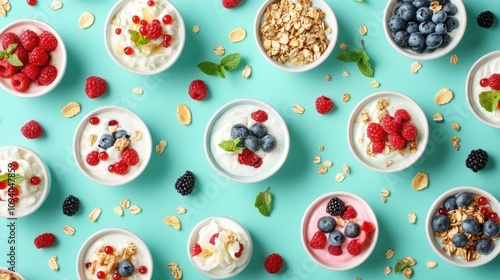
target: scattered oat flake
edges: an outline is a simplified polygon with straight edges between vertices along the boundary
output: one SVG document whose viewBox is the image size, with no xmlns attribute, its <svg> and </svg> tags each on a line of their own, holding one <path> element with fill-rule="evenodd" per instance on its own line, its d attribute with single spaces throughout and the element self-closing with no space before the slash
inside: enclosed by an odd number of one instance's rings
<svg viewBox="0 0 500 280">
<path fill-rule="evenodd" d="M 57 256 L 53 256 L 49 259 L 48 263 L 49 267 L 53 270 L 55 271 L 59 270 L 59 266 L 57 262 Z"/>
<path fill-rule="evenodd" d="M 7 12 L 3 6 L 0 6 L 0 16 L 1 16 L 5 17 L 7 14 Z"/>
<path fill-rule="evenodd" d="M 199 25 L 195 25 L 192 30 L 193 30 L 193 33 L 198 33 L 200 29 L 200 26 Z"/>
<path fill-rule="evenodd" d="M 332 167 L 333 166 L 333 162 L 330 160 L 325 160 L 323 164 L 325 166 L 328 168 Z"/>
<path fill-rule="evenodd" d="M 130 206 L 130 199 L 124 199 L 120 201 L 120 204 L 124 209 L 128 209 Z"/>
<path fill-rule="evenodd" d="M 418 172 L 412 180 L 412 185 L 413 189 L 419 191 L 428 187 L 429 180 L 428 175 L 424 172 Z"/>
<path fill-rule="evenodd" d="M 395 253 L 396 252 L 392 249 L 388 249 L 385 254 L 385 258 L 387 259 L 391 259 Z"/>
<path fill-rule="evenodd" d="M 87 11 L 83 13 L 78 20 L 78 24 L 80 28 L 85 29 L 93 25 L 95 18 L 93 14 Z"/>
<path fill-rule="evenodd" d="M 373 88 L 378 88 L 380 85 L 381 84 L 377 81 L 373 81 L 372 80 L 371 85 Z"/>
<path fill-rule="evenodd" d="M 324 151 L 324 145 L 323 147 L 322 145 L 318 147 L 318 149 L 320 152 Z"/>
<path fill-rule="evenodd" d="M 168 264 L 167 265 L 170 270 L 172 270 L 177 267 L 178 267 L 178 263 L 176 262 L 172 262 Z"/>
<path fill-rule="evenodd" d="M 164 222 L 166 225 L 170 225 L 171 226 L 175 228 L 173 229 L 179 230 L 181 226 L 181 223 L 178 217 L 170 215 L 164 218 Z"/>
<path fill-rule="evenodd" d="M 386 197 L 382 197 L 381 199 L 383 203 L 386 203 L 387 202 L 387 198 Z"/>
<path fill-rule="evenodd" d="M 176 267 L 172 269 L 172 274 L 176 280 L 180 280 L 182 277 L 182 269 L 180 267 Z"/>
<path fill-rule="evenodd" d="M 383 197 L 387 197 L 391 195 L 389 194 L 391 194 L 389 190 L 384 188 L 385 189 L 380 190 L 382 191 L 380 192 Z"/>
<path fill-rule="evenodd" d="M 449 103 L 453 98 L 453 93 L 450 89 L 446 88 L 443 88 L 437 93 L 435 97 L 435 101 L 437 105 L 443 105 Z"/>
<path fill-rule="evenodd" d="M 88 145 L 91 146 L 97 141 L 97 135 L 93 134 L 89 134 L 87 141 Z"/>
<path fill-rule="evenodd" d="M 61 112 L 64 117 L 69 118 L 70 118 L 76 115 L 81 112 L 81 107 L 79 103 L 77 102 L 70 102 L 62 108 Z"/>
<path fill-rule="evenodd" d="M 413 274 L 413 269 L 409 267 L 408 267 L 404 269 L 403 272 L 404 276 L 407 278 L 411 278 Z"/>
<path fill-rule="evenodd" d="M 348 165 L 344 164 L 343 167 L 343 169 L 346 174 L 350 174 L 350 169 Z"/>
<path fill-rule="evenodd" d="M 414 74 L 416 74 L 419 70 L 420 69 L 422 68 L 422 63 L 418 61 L 416 61 L 412 63 L 411 68 L 411 72 Z"/>
<path fill-rule="evenodd" d="M 216 54 L 220 56 L 223 56 L 225 53 L 225 48 L 219 45 L 218 45 L 213 48 L 213 49 L 215 53 Z"/>
<path fill-rule="evenodd" d="M 454 149 L 458 151 L 460 147 L 459 141 L 460 143 L 460 138 L 456 136 L 455 136 L 451 138 L 451 141 L 453 145 Z"/>
<path fill-rule="evenodd" d="M 245 39 L 246 35 L 246 33 L 245 29 L 241 28 L 237 28 L 233 30 L 229 33 L 229 40 L 234 43 L 239 42 Z"/>
<path fill-rule="evenodd" d="M 295 113 L 299 114 L 303 114 L 305 110 L 304 109 L 300 104 L 296 104 L 292 106 L 294 107 L 292 108 Z"/>
<path fill-rule="evenodd" d="M 68 225 L 64 225 L 66 226 L 63 226 L 63 232 L 68 235 L 71 236 L 73 236 L 75 233 L 75 229 L 72 227 Z"/>
<path fill-rule="evenodd" d="M 95 222 L 99 217 L 102 211 L 101 208 L 97 207 L 93 209 L 89 216 L 89 220 L 92 222 Z"/>
<path fill-rule="evenodd" d="M 391 266 L 386 266 L 384 269 L 384 275 L 387 275 L 391 273 L 392 271 L 392 270 Z"/>
<path fill-rule="evenodd" d="M 185 207 L 177 207 L 176 210 L 177 213 L 183 215 L 181 214 L 185 214 L 187 210 L 186 209 Z"/>
<path fill-rule="evenodd" d="M 138 130 L 137 130 L 133 132 L 133 136 L 132 137 L 133 141 L 138 141 L 142 139 L 142 132 Z"/>
<path fill-rule="evenodd" d="M 345 179 L 346 175 L 343 173 L 337 173 L 336 178 L 335 176 L 336 181 L 340 183 L 341 182 Z"/>
<path fill-rule="evenodd" d="M 427 268 L 432 269 L 436 267 L 437 267 L 437 262 L 433 261 L 428 261 L 426 265 L 427 265 Z"/>
<path fill-rule="evenodd" d="M 252 67 L 249 65 L 247 65 L 247 67 L 246 65 L 242 71 L 242 77 L 246 79 L 248 79 L 250 76 L 252 71 Z"/>
<path fill-rule="evenodd" d="M 407 256 L 408 257 L 404 257 L 403 260 L 406 263 L 410 266 L 414 266 L 416 264 L 416 260 L 414 258 Z"/>
<path fill-rule="evenodd" d="M 115 206 L 114 211 L 115 214 L 119 216 L 123 216 L 123 210 L 121 206 Z"/>
<path fill-rule="evenodd" d="M 318 173 L 321 174 L 321 175 L 326 173 L 327 171 L 328 173 L 328 168 L 325 166 L 320 166 L 318 169 Z"/>
<path fill-rule="evenodd" d="M 50 8 L 51 10 L 55 11 L 61 8 L 62 8 L 63 4 L 60 0 L 55 0 L 51 3 Z"/>
<path fill-rule="evenodd" d="M 393 161 L 391 160 L 384 162 L 384 164 L 382 164 L 386 167 L 390 167 L 388 166 L 392 165 Z"/>
<path fill-rule="evenodd" d="M 328 81 L 331 81 L 332 79 L 331 75 L 329 75 L 327 74 L 325 78 L 327 82 Z"/>
<path fill-rule="evenodd" d="M 455 53 L 453 53 L 450 58 L 450 62 L 452 65 L 456 65 L 458 62 L 458 55 Z"/>
<path fill-rule="evenodd" d="M 316 163 L 317 164 L 321 162 L 321 157 L 319 156 L 315 156 L 313 159 L 313 163 Z"/>
<path fill-rule="evenodd" d="M 346 77 L 350 76 L 350 73 L 347 71 L 343 71 L 342 74 L 345 78 Z"/>
<path fill-rule="evenodd" d="M 435 122 L 439 122 L 443 121 L 444 118 L 443 118 L 442 114 L 438 113 L 436 113 L 433 115 L 433 119 Z"/>
<path fill-rule="evenodd" d="M 414 212 L 410 212 L 409 215 L 409 221 L 412 225 L 413 224 L 416 222 L 417 217 L 415 213 Z"/>
<path fill-rule="evenodd" d="M 361 25 L 359 29 L 360 34 L 363 36 L 365 36 L 367 34 L 368 30 L 366 25 Z"/>
<path fill-rule="evenodd" d="M 341 42 L 339 46 L 339 47 L 341 50 L 345 50 L 347 48 L 347 44 L 342 42 Z"/>
<path fill-rule="evenodd" d="M 342 101 L 345 102 L 349 101 L 350 99 L 350 94 L 348 93 L 343 93 L 342 97 Z"/>
<path fill-rule="evenodd" d="M 142 212 L 142 209 L 137 205 L 134 205 L 130 206 L 129 210 L 131 214 L 136 215 Z"/>
<path fill-rule="evenodd" d="M 189 125 L 191 122 L 191 117 L 192 119 L 191 112 L 188 106 L 184 104 L 180 104 L 177 108 L 177 116 L 181 124 L 185 125 Z"/>
<path fill-rule="evenodd" d="M 143 93 L 143 89 L 136 87 L 133 88 L 133 93 L 137 94 L 138 95 L 142 95 Z"/>
<path fill-rule="evenodd" d="M 167 145 L 167 141 L 163 139 L 161 140 L 160 140 L 158 144 L 156 146 L 156 152 L 157 154 L 161 154 L 164 150 Z"/>
<path fill-rule="evenodd" d="M 452 128 L 457 131 L 458 131 L 462 128 L 461 127 L 458 123 L 454 122 L 452 124 Z"/>
</svg>

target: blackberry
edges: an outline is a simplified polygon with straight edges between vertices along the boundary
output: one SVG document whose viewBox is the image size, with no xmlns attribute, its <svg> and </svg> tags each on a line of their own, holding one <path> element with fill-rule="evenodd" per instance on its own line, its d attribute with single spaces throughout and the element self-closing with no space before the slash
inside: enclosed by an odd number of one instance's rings
<svg viewBox="0 0 500 280">
<path fill-rule="evenodd" d="M 345 205 L 344 202 L 337 197 L 333 197 L 328 203 L 326 208 L 326 212 L 334 216 L 339 216 L 343 213 L 345 209 Z"/>
<path fill-rule="evenodd" d="M 175 188 L 180 194 L 184 196 L 190 194 L 193 190 L 195 186 L 194 177 L 193 173 L 190 171 L 186 171 L 183 175 L 178 178 L 175 184 Z"/>
<path fill-rule="evenodd" d="M 494 14 L 490 11 L 484 11 L 479 14 L 477 18 L 477 22 L 479 26 L 485 28 L 489 28 L 493 25 L 494 19 Z"/>
<path fill-rule="evenodd" d="M 465 162 L 466 163 L 466 167 L 470 169 L 474 172 L 478 172 L 480 170 L 484 169 L 488 161 L 488 153 L 481 149 L 477 149 L 479 150 L 472 150 L 468 156 Z"/>
<path fill-rule="evenodd" d="M 62 210 L 64 214 L 68 216 L 72 216 L 78 212 L 80 207 L 80 202 L 78 198 L 72 195 L 69 195 L 64 201 L 62 206 Z"/>
</svg>

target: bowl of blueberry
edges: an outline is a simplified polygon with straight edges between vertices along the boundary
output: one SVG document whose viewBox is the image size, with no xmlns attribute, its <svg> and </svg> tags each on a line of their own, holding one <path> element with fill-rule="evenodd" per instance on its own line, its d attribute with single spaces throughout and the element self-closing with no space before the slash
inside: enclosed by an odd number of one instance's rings
<svg viewBox="0 0 500 280">
<path fill-rule="evenodd" d="M 410 58 L 422 60 L 429 60 L 441 57 L 453 50 L 459 43 L 464 35 L 467 23 L 467 19 L 466 10 L 461 0 L 389 0 L 385 8 L 384 15 L 384 31 L 391 46 L 400 53 Z"/>
<path fill-rule="evenodd" d="M 454 265 L 461 267 L 475 267 L 483 265 L 491 261 L 500 253 L 500 246 L 497 242 L 500 231 L 498 212 L 500 209 L 500 204 L 498 200 L 488 192 L 479 188 L 466 186 L 462 186 L 447 191 L 437 198 L 431 207 L 428 213 L 426 223 L 426 232 L 429 243 L 435 252 L 444 260 Z"/>
</svg>

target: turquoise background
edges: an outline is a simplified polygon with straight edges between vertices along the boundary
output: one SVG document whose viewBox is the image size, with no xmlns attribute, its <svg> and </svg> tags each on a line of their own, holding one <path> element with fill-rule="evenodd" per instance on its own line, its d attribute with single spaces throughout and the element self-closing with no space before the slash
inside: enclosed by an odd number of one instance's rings
<svg viewBox="0 0 500 280">
<path fill-rule="evenodd" d="M 50 1 L 40 1 L 32 8 L 25 1 L 11 0 L 12 8 L 7 17 L 0 18 L 0 27 L 22 18 L 39 19 L 52 25 L 60 34 L 67 48 L 68 64 L 64 78 L 54 91 L 42 97 L 27 100 L 0 91 L 0 146 L 19 145 L 33 149 L 45 159 L 52 173 L 52 188 L 47 200 L 35 214 L 17 220 L 17 270 L 30 279 L 76 279 L 75 262 L 79 248 L 90 235 L 99 230 L 112 227 L 128 229 L 140 236 L 149 247 L 154 259 L 154 279 L 173 279 L 166 264 L 176 260 L 184 272 L 184 279 L 205 279 L 191 266 L 186 250 L 187 238 L 192 227 L 206 217 L 227 214 L 247 227 L 254 241 L 254 254 L 248 268 L 234 279 L 382 279 L 402 279 L 402 274 L 383 275 L 383 268 L 406 256 L 416 259 L 413 279 L 497 279 L 499 258 L 482 267 L 466 269 L 452 266 L 439 258 L 430 247 L 425 235 L 425 216 L 434 199 L 450 188 L 466 185 L 482 188 L 500 198 L 499 170 L 500 148 L 498 142 L 499 130 L 485 125 L 474 117 L 467 105 L 464 90 L 467 73 L 474 62 L 486 53 L 500 49 L 499 28 L 500 0 L 464 0 L 468 15 L 468 25 L 463 39 L 453 52 L 459 55 L 458 65 L 449 64 L 450 54 L 432 61 L 422 61 L 423 66 L 417 74 L 411 74 L 410 67 L 414 61 L 399 54 L 388 43 L 381 26 L 385 0 L 367 0 L 365 5 L 353 0 L 328 0 L 337 17 L 340 31 L 334 51 L 322 65 L 306 73 L 290 73 L 281 71 L 269 64 L 257 50 L 252 34 L 254 16 L 263 1 L 247 0 L 233 10 L 223 8 L 219 0 L 172 0 L 183 16 L 186 27 L 186 44 L 181 56 L 170 70 L 153 76 L 140 76 L 126 72 L 113 62 L 105 49 L 103 38 L 104 24 L 108 12 L 116 1 L 105 0 L 91 1 L 63 0 L 63 9 L 50 11 Z M 276 175 L 260 183 L 242 184 L 226 180 L 211 168 L 204 154 L 203 135 L 208 120 L 216 110 L 226 103 L 239 98 L 255 98 L 271 104 L 281 113 L 290 131 L 291 147 L 287 161 Z M 364 97 L 381 90 L 394 90 L 407 94 L 420 104 L 429 120 L 430 136 L 428 145 L 422 158 L 407 170 L 385 175 L 368 169 L 353 157 L 346 140 L 346 126 L 351 109 Z M 118 187 L 105 187 L 91 181 L 78 170 L 72 155 L 72 139 L 77 123 L 91 110 L 106 105 L 118 105 L 131 109 L 141 116 L 148 126 L 155 145 L 162 138 L 169 142 L 164 154 L 153 153 L 146 171 L 132 183 Z M 380 234 L 378 243 L 371 257 L 360 266 L 350 271 L 336 272 L 323 269 L 309 259 L 300 241 L 300 225 L 304 211 L 315 198 L 332 191 L 348 191 L 361 196 L 371 205 L 378 218 Z M 200 61 L 220 61 L 211 48 L 221 44 L 228 53 L 241 52 L 243 60 L 237 69 L 228 73 L 226 79 L 205 75 L 195 67 Z M 354 64 L 341 62 L 335 58 L 341 52 L 337 44 L 344 42 L 355 51 L 359 46 L 362 38 L 375 70 L 375 78 L 367 78 L 361 75 Z M 465 167 L 464 161 L 470 149 L 484 148 L 489 154 L 490 160 L 485 170 L 475 174 Z M 109 92 L 99 99 L 91 100 L 84 93 L 85 78 L 91 75 L 101 76 L 108 81 Z M 196 175 L 196 190 L 184 198 L 174 190 L 175 179 L 189 169 Z M 253 207 L 255 196 L 269 186 L 274 198 L 271 217 L 264 217 Z M 209 87 L 209 97 L 201 102 L 194 101 L 187 94 L 188 84 L 195 79 L 203 79 Z M 264 257 L 273 252 L 281 254 L 287 263 L 278 275 L 269 275 L 263 268 Z M 39 120 L 46 133 L 41 139 L 27 140 L 20 132 L 20 126 L 32 119 Z M 125 197 L 142 207 L 143 212 L 135 216 L 128 213 L 119 218 L 112 210 Z M 70 194 L 81 198 L 81 211 L 73 217 L 62 215 L 61 202 Z M 53 232 L 59 240 L 53 248 L 36 250 L 32 239 L 44 232 Z M 333 99 L 337 106 L 330 114 L 320 115 L 314 109 L 315 98 L 323 94 Z M 185 206 L 188 212 L 180 217 L 183 228 L 178 232 L 163 223 L 164 216 L 175 214 L 178 206 Z M 490 10 L 497 15 L 495 25 L 490 29 L 479 28 L 474 19 L 483 10 Z M 176 117 L 176 105 L 186 103 L 193 112 L 193 123 L 188 126 L 180 125 Z M 429 173 L 430 187 L 418 193 L 411 188 L 411 180 L 418 171 Z M 0 266 L 6 266 L 7 219 L 0 220 Z M 451 103 L 440 107 L 434 103 L 434 96 L 444 86 L 456 93 Z M 59 111 L 71 100 L 82 104 L 82 113 L 70 119 L 64 118 Z M 316 154 L 335 163 L 328 173 L 320 176 L 312 160 Z M 95 24 L 82 31 L 76 21 L 85 10 L 95 14 Z M 247 29 L 247 38 L 239 43 L 230 43 L 228 33 L 236 27 Z M 350 165 L 351 172 L 341 184 L 335 181 L 335 174 L 342 171 L 342 164 Z M 94 207 L 102 207 L 103 213 L 97 222 L 90 223 L 87 216 Z M 60 271 L 52 271 L 46 263 L 53 254 L 59 257 Z M 246 64 L 253 66 L 252 76 L 248 79 L 241 78 L 241 71 Z M 66 223 L 77 229 L 74 236 L 66 236 L 61 229 Z M 307 109 L 303 115 L 296 115 L 291 108 L 297 102 Z M 386 204 L 382 203 L 380 192 L 385 187 L 392 192 Z M 454 135 L 461 138 L 459 151 L 454 150 L 450 140 Z M 442 123 L 432 122 L 432 114 L 441 112 L 446 120 Z M 397 252 L 391 260 L 384 259 L 384 253 L 390 247 Z M 368 34 L 363 38 L 357 30 L 362 23 L 368 26 Z M 428 260 L 438 261 L 438 267 L 430 271 L 425 265 Z M 408 212 L 417 213 L 417 224 L 408 223 Z M 145 93 L 139 97 L 131 92 L 133 87 L 142 87 Z M 351 94 L 351 100 L 345 104 L 340 98 L 345 91 Z M 377 90 L 369 85 L 374 79 L 382 84 Z M 463 128 L 457 132 L 450 125 L 455 121 Z M 198 35 L 191 32 L 193 25 L 201 26 Z M 349 77 L 342 76 L 343 69 L 352 73 Z M 332 75 L 332 82 L 325 81 L 326 74 Z M 320 144 L 326 148 L 322 153 L 317 150 Z"/>
</svg>

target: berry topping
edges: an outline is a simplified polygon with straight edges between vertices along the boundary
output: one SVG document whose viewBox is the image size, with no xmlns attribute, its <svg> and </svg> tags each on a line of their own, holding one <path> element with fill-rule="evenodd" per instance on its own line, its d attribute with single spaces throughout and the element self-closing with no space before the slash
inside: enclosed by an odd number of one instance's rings
<svg viewBox="0 0 500 280">
<path fill-rule="evenodd" d="M 121 154 L 121 158 L 127 165 L 131 166 L 135 166 L 139 161 L 139 156 L 136 150 L 128 147 L 124 149 Z"/>
<path fill-rule="evenodd" d="M 51 233 L 44 233 L 38 236 L 34 239 L 34 243 L 37 249 L 43 248 L 47 248 L 53 246 L 56 241 L 56 237 Z"/>
<path fill-rule="evenodd" d="M 133 23 L 138 24 L 140 23 L 140 19 L 139 16 L 135 15 L 133 16 L 132 17 L 132 21 Z"/>
<path fill-rule="evenodd" d="M 148 272 L 148 268 L 145 266 L 141 266 L 138 268 L 138 272 L 141 274 L 146 274 Z"/>
<path fill-rule="evenodd" d="M 265 111 L 261 110 L 257 110 L 251 114 L 252 119 L 256 121 L 257 122 L 262 123 L 266 121 L 267 121 L 268 117 L 267 113 Z"/>
<path fill-rule="evenodd" d="M 27 4 L 31 6 L 32 6 L 36 5 L 37 1 L 35 0 L 27 0 Z"/>
<path fill-rule="evenodd" d="M 401 127 L 401 122 L 397 120 L 393 117 L 387 114 L 382 118 L 381 124 L 384 130 L 389 133 L 397 133 Z"/>
<path fill-rule="evenodd" d="M 18 92 L 25 92 L 29 87 L 31 81 L 30 79 L 25 73 L 21 72 L 21 73 L 14 74 L 11 79 L 11 84 L 14 89 Z"/>
<path fill-rule="evenodd" d="M 8 32 L 4 34 L 3 34 L 1 38 L 1 44 L 3 49 L 6 51 L 10 44 L 16 44 L 19 46 L 21 43 L 19 36 L 12 32 Z"/>
<path fill-rule="evenodd" d="M 145 36 L 150 39 L 154 39 L 152 40 L 159 38 L 162 34 L 162 29 L 161 25 L 155 22 L 151 22 L 145 26 L 146 34 Z"/>
<path fill-rule="evenodd" d="M 107 81 L 102 78 L 95 76 L 91 76 L 86 79 L 85 91 L 88 97 L 92 99 L 97 98 L 101 96 L 106 92 L 107 88 Z"/>
<path fill-rule="evenodd" d="M 96 273 L 96 277 L 99 279 L 104 279 L 106 277 L 106 273 L 103 271 L 99 271 Z"/>
<path fill-rule="evenodd" d="M 260 158 L 257 154 L 246 148 L 244 149 L 243 149 L 242 153 L 238 154 L 238 162 L 243 165 L 253 166 L 255 168 L 259 168 L 262 164 L 262 158 Z"/>
<path fill-rule="evenodd" d="M 190 84 L 188 89 L 188 93 L 191 98 L 198 101 L 204 100 L 207 95 L 208 91 L 206 84 L 201 80 L 193 80 Z"/>
<path fill-rule="evenodd" d="M 401 135 L 394 133 L 395 134 L 390 134 L 388 139 L 390 144 L 393 149 L 403 149 L 406 147 L 407 143 L 407 142 Z"/>
<path fill-rule="evenodd" d="M 53 34 L 48 31 L 44 31 L 39 35 L 39 39 L 40 41 L 39 46 L 47 52 L 50 52 L 55 50 L 58 44 L 58 42 L 56 38 Z"/>
<path fill-rule="evenodd" d="M 116 28 L 115 30 L 115 34 L 120 35 L 122 31 L 122 29 L 120 28 Z"/>
<path fill-rule="evenodd" d="M 94 116 L 90 118 L 89 121 L 91 125 L 95 125 L 99 124 L 100 121 L 101 120 L 97 117 Z"/>
<path fill-rule="evenodd" d="M 483 207 L 480 209 L 480 213 L 485 217 L 488 217 L 490 213 L 490 211 L 488 207 Z"/>
<path fill-rule="evenodd" d="M 401 129 L 401 135 L 404 139 L 408 141 L 412 141 L 415 140 L 418 134 L 418 131 L 416 127 L 412 122 L 408 121 L 407 121 L 403 123 Z"/>
<path fill-rule="evenodd" d="M 411 120 L 411 117 L 408 112 L 404 109 L 397 109 L 394 113 L 394 118 L 396 121 L 403 122 Z"/>
<path fill-rule="evenodd" d="M 211 237 L 209 241 L 210 244 L 215 245 L 215 239 L 218 238 L 219 234 L 218 232 L 216 233 L 214 233 Z"/>
<path fill-rule="evenodd" d="M 486 197 L 482 196 L 478 199 L 478 204 L 482 205 L 486 205 L 488 203 L 488 199 Z"/>
<path fill-rule="evenodd" d="M 52 65 L 44 65 L 40 72 L 40 74 L 35 82 L 37 85 L 44 86 L 51 84 L 56 78 L 58 72 L 56 67 Z"/>
<path fill-rule="evenodd" d="M 336 256 L 340 255 L 342 254 L 342 250 L 341 246 L 339 246 L 329 245 L 328 248 L 328 252 L 333 255 Z"/>
<path fill-rule="evenodd" d="M 36 46 L 29 54 L 29 63 L 39 67 L 43 66 L 47 64 L 50 58 L 49 54 L 41 47 L 40 46 Z"/>
<path fill-rule="evenodd" d="M 119 124 L 117 120 L 111 120 L 108 122 L 108 126 L 117 126 Z"/>
<path fill-rule="evenodd" d="M 129 170 L 129 166 L 122 160 L 116 162 L 113 167 L 113 172 L 119 175 L 123 175 L 127 174 Z"/>
<path fill-rule="evenodd" d="M 99 152 L 99 159 L 105 161 L 109 158 L 109 156 L 107 152 L 106 151 L 103 151 Z"/>
<path fill-rule="evenodd" d="M 357 217 L 357 213 L 353 206 L 347 205 L 349 206 L 346 206 L 344 211 L 341 216 L 346 221 Z"/>
<path fill-rule="evenodd" d="M 124 53 L 127 55 L 132 55 L 134 51 L 133 51 L 132 47 L 128 46 L 124 48 Z"/>
<path fill-rule="evenodd" d="M 115 273 L 112 275 L 112 279 L 115 280 L 121 280 L 122 278 L 122 277 L 119 273 Z"/>
<path fill-rule="evenodd" d="M 276 253 L 273 253 L 266 257 L 266 258 L 264 262 L 264 267 L 268 273 L 273 274 L 278 273 L 281 269 L 283 265 L 283 259 L 280 255 Z"/>
<path fill-rule="evenodd" d="M 323 249 L 327 241 L 327 237 L 326 236 L 323 232 L 319 231 L 317 231 L 313 236 L 309 243 L 310 247 L 314 249 Z"/>
<path fill-rule="evenodd" d="M 347 250 L 350 255 L 354 256 L 358 255 L 361 251 L 361 246 L 356 239 L 352 239 L 347 245 Z"/>
<path fill-rule="evenodd" d="M 19 163 L 17 161 L 13 161 L 11 162 L 9 168 L 10 166 L 13 170 L 17 170 L 19 167 Z"/>
<path fill-rule="evenodd" d="M 165 24 L 171 24 L 172 22 L 172 16 L 167 14 L 168 15 L 164 15 L 162 18 L 162 22 Z"/>
<path fill-rule="evenodd" d="M 498 214 L 494 212 L 490 212 L 492 213 L 489 213 L 489 217 L 488 217 L 489 219 L 494 221 L 497 222 L 498 222 Z"/>
<path fill-rule="evenodd" d="M 341 216 L 345 209 L 345 205 L 344 202 L 337 197 L 333 197 L 328 203 L 326 208 L 326 212 L 333 216 Z"/>
<path fill-rule="evenodd" d="M 380 124 L 371 122 L 373 123 L 369 123 L 367 127 L 367 137 L 374 142 L 378 142 L 382 141 L 387 137 L 387 133 Z"/>
<path fill-rule="evenodd" d="M 244 249 L 244 245 L 240 243 L 239 244 L 239 251 L 234 254 L 234 257 L 238 258 L 241 257 L 242 254 Z"/>
<path fill-rule="evenodd" d="M 197 243 L 196 242 L 193 246 L 192 250 L 191 251 L 191 256 L 195 256 L 201 253 L 202 251 L 202 250 L 201 246 Z"/>
<path fill-rule="evenodd" d="M 319 230 L 325 233 L 329 233 L 333 231 L 336 225 L 336 220 L 331 216 L 322 216 L 318 221 L 317 226 Z"/>
<path fill-rule="evenodd" d="M 69 195 L 64 201 L 62 205 L 62 210 L 64 215 L 68 216 L 72 216 L 78 212 L 80 208 L 80 200 L 76 197 L 72 195 Z"/>
<path fill-rule="evenodd" d="M 15 49 L 13 53 L 17 55 L 19 60 L 21 61 L 23 65 L 24 65 L 28 64 L 29 60 L 29 55 L 28 51 L 27 51 L 20 45 Z"/>
<path fill-rule="evenodd" d="M 12 78 L 14 74 L 18 73 L 19 71 L 19 67 L 14 66 L 10 64 L 7 60 L 3 59 L 0 58 L 0 77 L 5 78 Z"/>
<path fill-rule="evenodd" d="M 36 81 L 39 76 L 41 72 L 41 68 L 33 64 L 28 63 L 28 64 L 23 67 L 21 71 L 23 73 L 31 80 L 34 81 Z"/>
<path fill-rule="evenodd" d="M 317 112 L 321 114 L 325 114 L 329 112 L 334 106 L 334 105 L 333 101 L 329 98 L 323 95 L 316 99 L 316 108 Z"/>
<path fill-rule="evenodd" d="M 373 142 L 372 145 L 372 152 L 376 154 L 382 154 L 384 152 L 385 148 L 385 143 L 380 141 L 381 142 Z"/>
<path fill-rule="evenodd" d="M 20 40 L 23 47 L 26 51 L 32 51 L 39 43 L 39 38 L 37 34 L 33 31 L 29 29 L 25 29 L 20 35 Z"/>
<path fill-rule="evenodd" d="M 466 167 L 470 169 L 474 172 L 477 172 L 485 168 L 486 165 L 488 161 L 488 153 L 481 149 L 477 149 L 479 150 L 472 150 L 467 157 L 466 161 Z"/>
<path fill-rule="evenodd" d="M 374 231 L 375 229 L 374 225 L 370 222 L 368 221 L 364 221 L 361 226 L 362 227 L 360 227 L 362 231 L 366 232 L 368 234 Z"/>
<path fill-rule="evenodd" d="M 489 80 L 486 78 L 482 78 L 479 83 L 480 83 L 480 86 L 485 87 L 489 86 Z"/>
<path fill-rule="evenodd" d="M 31 120 L 21 127 L 21 132 L 26 138 L 30 139 L 34 139 L 42 136 L 43 134 L 43 128 L 40 123 L 34 120 Z"/>
<path fill-rule="evenodd" d="M 491 88 L 495 90 L 500 91 L 500 74 L 498 73 L 493 73 L 488 79 L 488 83 Z"/>
<path fill-rule="evenodd" d="M 154 7 L 155 3 L 153 0 L 149 0 L 147 3 L 147 5 L 152 7 L 153 5 Z"/>
<path fill-rule="evenodd" d="M 447 208 L 441 207 L 438 209 L 438 214 L 442 215 L 446 215 L 448 211 L 445 209 Z"/>
<path fill-rule="evenodd" d="M 30 184 L 34 185 L 38 185 L 42 182 L 41 181 L 40 177 L 36 176 L 32 176 L 30 179 Z"/>
<path fill-rule="evenodd" d="M 485 28 L 489 28 L 493 25 L 494 21 L 494 14 L 490 11 L 482 11 L 477 17 L 477 22 L 479 26 Z"/>
<path fill-rule="evenodd" d="M 175 184 L 175 188 L 180 194 L 184 196 L 190 194 L 193 190 L 195 186 L 195 179 L 194 174 L 190 171 L 186 171 L 183 175 L 178 178 Z"/>
<path fill-rule="evenodd" d="M 108 245 L 109 246 L 105 246 L 104 251 L 106 254 L 113 254 L 114 250 L 114 249 L 113 247 Z"/>
<path fill-rule="evenodd" d="M 86 160 L 86 161 L 89 165 L 94 166 L 98 165 L 100 161 L 99 156 L 99 152 L 97 151 L 92 151 L 87 155 Z"/>
<path fill-rule="evenodd" d="M 147 21 L 143 19 L 143 20 L 140 21 L 140 25 L 144 26 L 148 25 L 148 21 Z"/>
<path fill-rule="evenodd" d="M 235 7 L 239 5 L 241 1 L 242 0 L 222 0 L 222 4 L 224 8 L 230 9 Z"/>
</svg>

